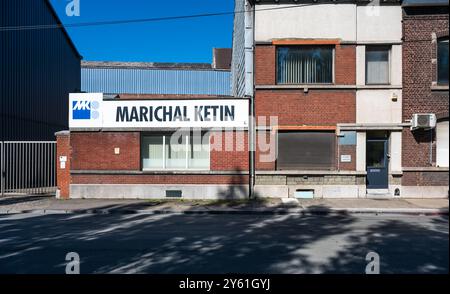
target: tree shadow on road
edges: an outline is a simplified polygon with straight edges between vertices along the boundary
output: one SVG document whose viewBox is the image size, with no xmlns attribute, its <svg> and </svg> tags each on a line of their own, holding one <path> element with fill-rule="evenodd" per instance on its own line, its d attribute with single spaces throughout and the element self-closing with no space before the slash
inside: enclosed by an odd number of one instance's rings
<svg viewBox="0 0 450 294">
<path fill-rule="evenodd" d="M 419 222 L 410 223 L 410 219 L 394 218 L 384 220 L 382 215 L 368 227 L 355 215 L 325 213 L 321 214 L 252 215 L 160 214 L 154 215 L 113 213 L 104 215 L 92 214 L 49 215 L 20 214 L 9 216 L 0 216 L 0 273 L 64 273 L 66 253 L 74 251 L 81 256 L 81 273 L 319 273 L 323 272 L 364 273 L 366 264 L 365 257 L 368 251 L 375 251 L 380 254 L 383 272 L 448 272 L 448 220 L 437 220 L 426 227 Z"/>
</svg>

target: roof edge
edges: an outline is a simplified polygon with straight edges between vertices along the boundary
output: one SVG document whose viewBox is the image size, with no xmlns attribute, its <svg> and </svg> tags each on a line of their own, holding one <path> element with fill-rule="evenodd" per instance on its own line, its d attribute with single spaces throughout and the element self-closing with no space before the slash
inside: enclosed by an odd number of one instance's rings
<svg viewBox="0 0 450 294">
<path fill-rule="evenodd" d="M 231 71 L 228 69 L 219 69 L 213 68 L 210 63 L 174 63 L 152 62 L 132 62 L 110 61 L 81 61 L 81 68 L 116 69 L 135 69 L 168 70 L 188 70 L 227 71 Z"/>
<path fill-rule="evenodd" d="M 56 11 L 50 1 L 51 0 L 44 0 L 44 1 L 49 9 L 51 14 L 52 14 L 58 24 L 61 25 L 61 29 L 66 39 L 68 40 L 69 44 L 69 45 L 73 50 L 79 59 L 81 60 L 84 58 L 83 57 L 79 52 L 69 35 L 64 25 L 58 15 Z"/>
</svg>

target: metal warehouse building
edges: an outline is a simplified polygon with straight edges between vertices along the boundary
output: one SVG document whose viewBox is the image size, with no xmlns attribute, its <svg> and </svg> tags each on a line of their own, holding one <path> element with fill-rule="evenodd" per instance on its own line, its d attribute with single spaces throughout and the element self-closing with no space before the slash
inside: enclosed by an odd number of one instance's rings
<svg viewBox="0 0 450 294">
<path fill-rule="evenodd" d="M 83 61 L 81 67 L 81 88 L 83 92 L 94 93 L 99 92 L 107 94 L 118 94 L 187 95 L 210 95 L 229 96 L 231 92 L 230 85 L 231 50 L 226 48 L 215 48 L 213 51 L 213 63 L 172 63 L 128 62 L 103 62 Z"/>
<path fill-rule="evenodd" d="M 54 140 L 54 132 L 66 128 L 68 124 L 68 110 L 67 99 L 68 93 L 80 91 L 80 55 L 63 27 L 47 29 L 32 30 L 14 29 L 20 26 L 47 25 L 62 25 L 58 17 L 48 0 L 39 0 L 33 1 L 21 0 L 13 1 L 0 1 L 0 8 L 0 41 L 0 140 Z"/>
</svg>

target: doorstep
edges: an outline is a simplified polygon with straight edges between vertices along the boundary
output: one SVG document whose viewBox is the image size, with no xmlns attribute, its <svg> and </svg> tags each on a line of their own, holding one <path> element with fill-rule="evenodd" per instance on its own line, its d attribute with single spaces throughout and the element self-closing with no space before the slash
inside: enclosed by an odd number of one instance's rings
<svg viewBox="0 0 450 294">
<path fill-rule="evenodd" d="M 371 199 L 391 199 L 394 197 L 389 193 L 389 189 L 367 189 L 366 192 L 366 198 Z"/>
</svg>

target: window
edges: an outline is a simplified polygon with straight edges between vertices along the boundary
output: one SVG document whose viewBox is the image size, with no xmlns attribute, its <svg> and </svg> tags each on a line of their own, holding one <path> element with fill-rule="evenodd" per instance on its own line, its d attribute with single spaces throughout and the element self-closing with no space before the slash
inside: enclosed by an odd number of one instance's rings
<svg viewBox="0 0 450 294">
<path fill-rule="evenodd" d="M 287 47 L 277 47 L 277 80 L 279 84 L 308 84 L 329 83 L 333 83 L 333 47 L 329 46 L 291 46 Z"/>
<path fill-rule="evenodd" d="M 210 158 L 209 135 L 207 134 L 200 135 L 184 134 L 175 133 L 175 134 L 167 133 L 169 134 L 156 134 L 144 135 L 142 138 L 142 164 L 144 170 L 161 170 L 165 169 L 169 170 L 186 169 L 209 169 L 210 165 Z"/>
<path fill-rule="evenodd" d="M 390 47 L 386 46 L 366 46 L 365 64 L 366 66 L 366 84 L 389 84 L 390 82 Z"/>
<path fill-rule="evenodd" d="M 445 121 L 439 122 L 437 123 L 436 134 L 436 165 L 440 167 L 449 167 L 449 121 L 447 120 Z"/>
<path fill-rule="evenodd" d="M 334 168 L 335 158 L 335 132 L 280 132 L 278 135 L 278 149 L 277 170 L 299 170 L 318 169 L 329 170 Z"/>
<path fill-rule="evenodd" d="M 449 81 L 449 59 L 448 61 L 449 53 L 449 40 L 447 39 L 442 39 L 438 41 L 438 56 L 437 60 L 438 68 L 438 84 L 448 85 Z"/>
<path fill-rule="evenodd" d="M 386 167 L 385 156 L 385 145 L 386 141 L 380 140 L 377 141 L 373 140 L 369 140 L 365 143 L 367 144 L 366 155 L 366 164 L 368 167 L 377 168 Z"/>
</svg>

